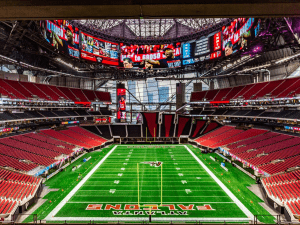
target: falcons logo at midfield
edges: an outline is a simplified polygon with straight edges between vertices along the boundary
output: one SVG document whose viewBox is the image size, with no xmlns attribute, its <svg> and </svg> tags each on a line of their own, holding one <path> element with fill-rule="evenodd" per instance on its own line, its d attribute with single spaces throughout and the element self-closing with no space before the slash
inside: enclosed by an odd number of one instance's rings
<svg viewBox="0 0 300 225">
<path fill-rule="evenodd" d="M 162 164 L 162 162 L 157 161 L 155 162 L 140 162 L 143 164 L 149 164 L 151 166 L 160 167 Z"/>
</svg>

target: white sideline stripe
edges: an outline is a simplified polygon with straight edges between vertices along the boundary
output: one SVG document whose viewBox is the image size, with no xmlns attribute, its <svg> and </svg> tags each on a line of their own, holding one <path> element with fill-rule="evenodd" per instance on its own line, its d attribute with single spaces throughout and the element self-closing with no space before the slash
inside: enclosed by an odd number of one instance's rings
<svg viewBox="0 0 300 225">
<path fill-rule="evenodd" d="M 235 202 L 164 202 L 164 204 L 186 204 L 184 203 L 191 204 L 195 203 L 199 204 L 201 203 L 210 204 L 214 203 L 219 204 L 235 204 Z M 106 203 L 104 204 L 109 204 L 113 203 L 118 204 L 137 204 L 137 202 L 67 202 L 67 204 L 72 204 L 72 203 L 76 204 L 80 203 L 87 204 L 94 203 L 101 204 Z M 158 202 L 140 202 L 140 204 L 161 204 Z"/>
<path fill-rule="evenodd" d="M 223 193 L 223 190 L 193 190 L 193 193 L 198 192 L 215 192 L 222 191 Z M 82 191 L 87 192 L 91 192 L 95 191 L 96 192 L 103 191 L 107 191 L 107 192 L 111 190 L 95 189 L 97 190 L 93 189 L 95 190 L 78 190 L 78 192 Z M 180 191 L 185 192 L 185 190 L 183 189 L 174 189 L 170 190 L 164 190 L 164 192 L 169 192 Z M 156 190 L 150 189 L 145 189 L 141 190 L 141 192 L 148 191 L 160 191 L 158 192 L 162 191 L 160 189 Z M 138 190 L 116 190 L 117 193 L 117 191 L 128 192 L 135 192 Z M 110 196 L 112 195 L 107 195 Z"/>
<path fill-rule="evenodd" d="M 103 195 L 92 195 L 95 197 L 136 197 L 136 195 L 125 195 L 127 196 L 121 195 L 109 195 L 111 196 Z M 208 197 L 207 195 L 203 196 L 197 196 L 193 195 L 189 196 L 183 195 L 184 196 L 177 195 L 175 196 L 163 196 L 167 198 L 168 197 L 181 197 L 188 198 L 203 197 Z M 227 196 L 209 196 L 209 198 L 215 198 L 213 197 L 222 198 L 230 198 L 230 197 L 226 195 Z M 83 196 L 88 197 L 93 197 L 90 195 L 76 195 L 75 197 Z M 149 196 L 152 197 L 157 197 L 155 196 Z"/>
<path fill-rule="evenodd" d="M 59 211 L 76 192 L 83 184 L 98 168 L 115 149 L 119 146 L 117 144 L 83 179 L 55 208 L 51 211 L 45 219 L 49 221 L 63 221 L 67 220 L 72 221 L 91 221 L 89 220 L 98 221 L 147 221 L 149 220 L 147 216 L 143 217 L 54 217 Z M 184 217 L 184 218 L 173 217 L 169 218 L 163 217 L 154 217 L 151 221 L 193 221 L 191 222 L 200 221 L 219 221 L 223 222 L 225 221 L 240 222 L 242 221 L 249 222 L 249 218 L 207 218 L 199 217 L 188 218 Z M 223 190 L 228 194 L 226 190 L 233 196 L 232 201 L 239 206 L 241 206 L 251 214 L 252 221 L 254 217 L 251 213 L 227 188 L 206 166 L 202 163 L 186 145 L 177 145 L 177 147 L 181 146 L 186 148 L 196 160 L 212 177 L 221 187 L 224 186 Z M 219 202 L 223 204 L 226 203 L 233 203 L 231 202 Z M 162 146 L 171 146 L 169 145 L 159 145 Z M 187 197 L 194 197 L 192 196 L 184 196 Z M 242 211 L 247 215 L 244 210 Z M 126 144 L 121 146 L 127 146 Z M 238 201 L 241 204 L 237 204 Z M 108 203 L 113 203 L 112 201 Z M 92 202 L 87 202 L 90 203 Z M 117 202 L 120 203 L 122 202 Z M 214 203 L 216 202 L 211 202 Z"/>
<path fill-rule="evenodd" d="M 56 217 L 51 220 L 55 221 L 144 221 L 148 222 L 150 217 L 146 216 L 144 217 Z M 171 217 L 173 218 L 159 217 L 152 217 L 152 221 L 158 221 L 156 222 L 167 221 L 190 221 L 192 222 L 201 221 L 216 222 L 214 221 L 222 222 L 226 221 L 227 222 L 231 221 L 232 222 L 239 222 L 243 221 L 245 222 L 249 222 L 249 218 L 208 218 L 202 217 L 198 218 L 196 217 L 192 217 L 186 218 L 188 217 L 181 218 L 175 217 L 177 218 Z"/>
<path fill-rule="evenodd" d="M 240 201 L 223 183 L 217 178 L 199 158 L 185 145 L 184 147 L 188 150 L 188 151 L 195 159 L 207 172 L 226 193 L 238 206 L 246 215 L 249 218 L 251 218 L 251 220 L 254 220 L 254 216 Z"/>
<path fill-rule="evenodd" d="M 210 182 L 211 183 L 215 183 L 215 181 L 212 181 L 208 180 L 210 181 L 203 179 L 199 180 L 201 181 L 189 181 L 189 183 L 193 183 L 191 182 L 198 183 L 206 183 Z M 96 183 L 98 182 L 102 183 L 107 182 L 111 182 L 115 180 L 116 178 L 111 178 L 111 180 L 107 181 L 109 180 L 103 181 L 89 181 L 87 182 Z M 179 182 L 181 181 L 164 181 L 164 183 L 170 183 Z M 162 181 L 151 181 L 151 183 L 156 183 L 156 182 L 160 183 Z M 86 186 L 100 186 L 98 185 L 92 185 L 86 184 L 88 185 L 83 185 Z M 117 178 L 120 179 L 122 177 Z M 145 185 L 143 186 L 147 186 L 149 185 Z M 125 182 L 122 180 L 121 180 L 121 181 Z M 148 182 L 150 181 L 145 181 Z M 126 178 L 128 178 L 127 176 Z M 135 186 L 137 186 L 136 184 Z M 183 184 L 182 185 L 183 187 Z"/>
<path fill-rule="evenodd" d="M 119 184 L 116 186 L 121 187 L 126 187 L 130 186 L 137 187 L 137 185 L 129 185 L 123 184 L 125 185 Z M 184 184 L 180 184 L 182 185 L 170 185 L 173 187 L 184 187 Z M 150 187 L 157 187 L 157 185 L 145 185 L 143 186 Z M 207 185 L 204 187 L 219 187 L 218 185 L 212 186 L 207 186 Z M 100 185 L 84 185 L 84 187 L 89 186 L 98 186 Z M 103 183 L 101 186 L 106 186 L 110 187 L 112 186 L 111 184 L 107 185 L 103 185 Z M 190 180 L 189 183 L 191 182 Z"/>
<path fill-rule="evenodd" d="M 58 205 L 51 211 L 45 219 L 48 220 L 52 220 L 53 217 L 58 213 L 68 200 L 70 200 L 73 196 L 90 177 L 100 166 L 107 158 L 117 147 L 117 144 L 116 146 L 112 148 L 100 162 L 84 177 L 75 187 Z"/>
</svg>

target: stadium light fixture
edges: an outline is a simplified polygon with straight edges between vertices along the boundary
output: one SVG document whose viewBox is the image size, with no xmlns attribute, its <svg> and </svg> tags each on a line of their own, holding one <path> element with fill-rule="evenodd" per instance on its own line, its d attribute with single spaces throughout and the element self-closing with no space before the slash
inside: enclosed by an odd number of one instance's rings
<svg viewBox="0 0 300 225">
<path fill-rule="evenodd" d="M 270 62 L 269 64 L 267 64 L 260 66 L 249 68 L 243 70 L 238 73 L 240 73 L 244 72 L 249 71 L 260 69 L 265 68 L 271 66 Z"/>
<path fill-rule="evenodd" d="M 279 60 L 274 63 L 277 64 L 278 64 L 289 60 L 297 57 L 300 56 L 300 53 L 298 53 L 298 54 L 284 58 Z"/>
<path fill-rule="evenodd" d="M 79 69 L 79 68 L 75 66 L 75 67 L 70 63 L 69 63 L 65 61 L 60 58 L 55 58 L 56 61 L 65 65 L 72 69 L 76 70 L 77 72 Z"/>
</svg>

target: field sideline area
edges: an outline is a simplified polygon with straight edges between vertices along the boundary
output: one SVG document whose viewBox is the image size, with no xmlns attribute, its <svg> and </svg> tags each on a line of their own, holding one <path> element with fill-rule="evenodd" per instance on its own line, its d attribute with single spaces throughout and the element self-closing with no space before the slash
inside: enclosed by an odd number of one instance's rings
<svg viewBox="0 0 300 225">
<path fill-rule="evenodd" d="M 86 154 L 84 158 L 91 156 L 90 160 L 84 163 L 81 158 L 75 164 L 82 164 L 79 169 L 72 171 L 71 166 L 45 183 L 51 188 L 58 188 L 59 191 L 51 192 L 43 198 L 48 200 L 34 212 L 40 220 L 45 219 L 49 222 L 60 221 L 80 222 L 99 221 L 148 221 L 151 212 L 153 222 L 166 221 L 243 222 L 253 220 L 253 215 L 270 215 L 258 204 L 261 200 L 246 187 L 256 182 L 228 163 L 229 173 L 220 167 L 221 158 L 214 154 L 218 158 L 216 162 L 210 159 L 209 155 L 202 154 L 199 150 L 190 145 L 115 145 L 105 149 L 101 152 L 94 152 Z M 274 222 L 274 218 L 267 216 L 258 218 L 261 222 L 270 223 Z M 33 217 L 28 217 L 24 222 L 31 222 Z M 82 179 L 77 178 L 82 175 Z"/>
</svg>

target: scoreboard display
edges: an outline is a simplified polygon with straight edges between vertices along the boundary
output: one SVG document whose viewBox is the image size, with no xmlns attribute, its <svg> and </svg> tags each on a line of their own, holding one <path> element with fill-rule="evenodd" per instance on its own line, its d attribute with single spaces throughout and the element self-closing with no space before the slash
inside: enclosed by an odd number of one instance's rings
<svg viewBox="0 0 300 225">
<path fill-rule="evenodd" d="M 45 21 L 40 21 L 41 30 L 42 34 L 46 41 L 56 49 L 59 53 L 70 56 L 75 58 L 79 58 L 79 32 L 78 28 L 71 25 L 68 20 L 43 20 Z"/>
<path fill-rule="evenodd" d="M 122 43 L 120 45 L 121 50 L 120 61 L 120 67 L 128 69 L 142 69 L 165 68 L 176 68 L 181 67 L 181 57 L 180 59 L 181 51 L 181 42 L 176 42 L 178 43 L 173 43 L 153 45 L 130 45 Z"/>
<path fill-rule="evenodd" d="M 79 59 L 83 59 L 94 62 L 117 67 L 121 69 L 170 69 L 216 59 L 229 56 L 246 49 L 250 44 L 259 34 L 261 27 L 261 20 L 258 18 L 237 18 L 227 25 L 218 30 L 200 38 L 184 42 L 178 42 L 152 45 L 146 44 L 116 43 L 96 37 L 84 32 L 73 25 L 67 20 L 48 20 L 40 21 L 41 32 L 46 41 L 56 49 L 59 53 Z M 298 41 L 300 43 L 299 21 L 295 19 L 289 19 L 288 22 Z"/>
<path fill-rule="evenodd" d="M 118 57 L 119 44 L 103 40 L 92 36 L 83 32 L 80 33 L 81 47 L 81 58 L 84 59 L 104 64 L 114 66 L 118 66 L 119 62 Z"/>
<path fill-rule="evenodd" d="M 221 32 L 216 32 L 209 35 L 196 40 L 194 40 L 182 44 L 182 65 L 188 65 L 193 64 L 200 61 L 210 60 L 221 57 L 221 46 L 222 48 L 221 39 Z"/>
</svg>

